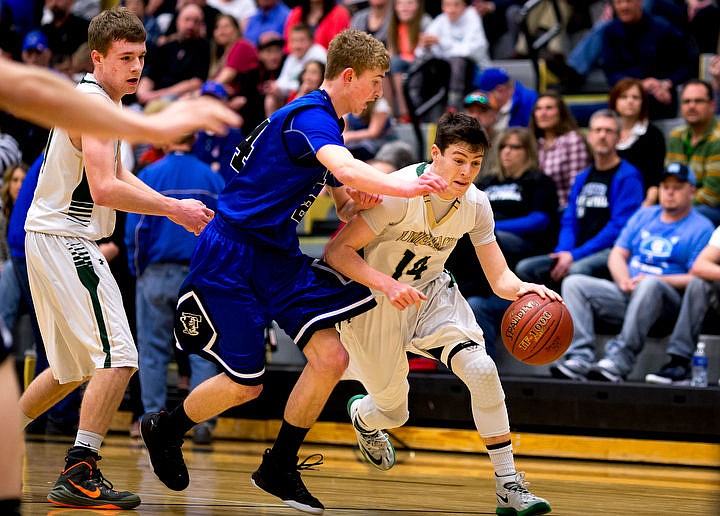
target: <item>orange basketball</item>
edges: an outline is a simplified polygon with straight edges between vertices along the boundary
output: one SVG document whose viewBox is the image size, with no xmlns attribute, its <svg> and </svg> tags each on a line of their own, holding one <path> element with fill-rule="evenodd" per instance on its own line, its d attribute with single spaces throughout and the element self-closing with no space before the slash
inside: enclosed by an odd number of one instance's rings
<svg viewBox="0 0 720 516">
<path fill-rule="evenodd" d="M 553 362 L 562 356 L 570 345 L 574 331 L 573 323 L 569 312 L 563 303 L 548 298 L 544 299 L 535 293 L 529 293 L 519 298 L 510 305 L 504 314 L 501 325 L 501 332 L 503 343 L 513 357 L 525 363 L 532 365 L 543 365 Z"/>
</svg>

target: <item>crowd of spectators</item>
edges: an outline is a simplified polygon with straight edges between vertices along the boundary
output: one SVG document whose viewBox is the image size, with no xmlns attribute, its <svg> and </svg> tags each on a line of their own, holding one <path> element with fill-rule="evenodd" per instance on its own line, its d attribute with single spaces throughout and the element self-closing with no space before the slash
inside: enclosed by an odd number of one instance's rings
<svg viewBox="0 0 720 516">
<path fill-rule="evenodd" d="M 658 209 L 660 185 L 671 163 L 686 165 L 692 173 L 692 212 L 709 218 L 714 227 L 720 223 L 720 56 L 707 59 L 707 81 L 698 80 L 698 55 L 719 53 L 720 7 L 710 0 L 602 0 L 591 2 L 556 0 L 560 10 L 552 9 L 549 1 L 529 13 L 524 36 L 517 19 L 524 1 L 409 0 L 179 0 L 10 0 L 0 3 L 0 50 L 6 58 L 49 69 L 78 82 L 93 68 L 86 38 L 89 19 L 101 9 L 120 3 L 141 18 L 147 31 L 145 66 L 135 95 L 123 99 L 129 109 L 153 111 L 183 96 L 213 95 L 243 115 L 243 126 L 224 137 L 202 132 L 182 149 L 225 180 L 234 172 L 229 163 L 237 142 L 282 105 L 321 86 L 327 47 L 333 37 L 348 26 L 369 32 L 386 44 L 392 60 L 385 82 L 385 96 L 360 115 L 346 117 L 346 143 L 356 157 L 401 166 L 381 156 L 408 151 L 393 130 L 413 118 L 402 88 L 410 68 L 430 58 L 449 61 L 449 91 L 444 109 L 462 111 L 479 120 L 493 141 L 476 184 L 488 194 L 495 214 L 497 239 L 519 276 L 560 286 L 566 276 L 576 273 L 616 280 L 606 261 L 614 245 L 635 253 L 628 239 L 615 242 L 638 207 Z M 1 244 L 28 163 L 37 163 L 49 134 L 45 129 L 0 112 L 0 166 L 4 172 L 2 191 Z M 492 63 L 494 59 L 523 58 L 530 52 L 527 37 L 536 38 L 557 22 L 562 28 L 540 53 L 558 80 L 553 90 L 537 92 Z M 463 262 L 473 259 L 461 243 L 449 264 L 457 268 L 459 282 L 492 344 L 505 301 L 493 297 L 484 285 L 462 276 Z M 607 82 L 608 108 L 592 117 L 589 129 L 579 127 L 562 94 L 579 87 L 592 69 L 602 72 Z M 2 295 L 0 310 L 10 327 L 22 305 L 22 281 L 11 275 L 14 262 L 4 245 L 0 245 Z M 125 148 L 124 163 L 136 173 L 165 157 L 167 150 L 140 145 Z M 690 282 L 695 292 L 714 292 L 715 270 L 710 266 Z M 688 344 L 678 353 L 670 342 L 671 366 L 687 374 Z M 665 134 L 654 124 L 657 119 L 682 117 L 684 124 Z M 635 358 L 629 358 L 620 366 L 601 378 L 624 379 Z M 683 284 L 671 312 L 680 311 Z M 129 239 L 122 233 L 113 237 L 120 245 Z M 586 373 L 594 366 L 588 360 L 581 369 Z M 581 267 L 592 257 L 593 267 Z M 687 275 L 697 270 L 687 263 Z"/>
</svg>

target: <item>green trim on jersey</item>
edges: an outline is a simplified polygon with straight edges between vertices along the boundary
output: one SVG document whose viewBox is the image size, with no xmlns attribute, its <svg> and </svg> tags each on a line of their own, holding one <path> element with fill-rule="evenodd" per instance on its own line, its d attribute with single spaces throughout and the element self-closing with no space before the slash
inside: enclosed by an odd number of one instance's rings
<svg viewBox="0 0 720 516">
<path fill-rule="evenodd" d="M 90 296 L 100 339 L 102 343 L 103 351 L 106 356 L 103 367 L 106 368 L 111 368 L 111 358 L 110 345 L 107 330 L 107 326 L 104 318 L 101 304 L 98 296 L 97 289 L 99 282 L 99 278 L 94 270 L 91 259 L 86 249 L 78 244 L 69 243 L 68 246 L 74 262 L 78 276 L 82 285 L 86 288 Z"/>
<path fill-rule="evenodd" d="M 78 185 L 73 191 L 70 203 L 69 203 L 67 215 L 69 219 L 82 225 L 87 227 L 89 225 L 94 207 L 94 202 L 91 195 L 86 172 L 84 166 L 81 172 L 82 177 Z"/>
<path fill-rule="evenodd" d="M 423 162 L 418 165 L 416 169 L 416 173 L 419 178 L 423 173 L 424 173 L 426 168 L 430 165 L 430 162 Z"/>
</svg>

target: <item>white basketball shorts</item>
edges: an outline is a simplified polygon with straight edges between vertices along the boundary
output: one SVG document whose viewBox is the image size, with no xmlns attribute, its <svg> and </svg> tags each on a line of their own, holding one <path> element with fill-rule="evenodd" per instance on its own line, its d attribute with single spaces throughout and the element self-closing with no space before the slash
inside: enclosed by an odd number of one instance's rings
<svg viewBox="0 0 720 516">
<path fill-rule="evenodd" d="M 80 238 L 28 232 L 26 238 L 26 257 L 30 288 L 49 363 L 55 378 L 61 383 L 75 382 L 91 376 L 97 368 L 127 367 L 137 368 L 138 356 L 124 309 L 119 288 L 102 253 L 94 242 Z"/>
</svg>

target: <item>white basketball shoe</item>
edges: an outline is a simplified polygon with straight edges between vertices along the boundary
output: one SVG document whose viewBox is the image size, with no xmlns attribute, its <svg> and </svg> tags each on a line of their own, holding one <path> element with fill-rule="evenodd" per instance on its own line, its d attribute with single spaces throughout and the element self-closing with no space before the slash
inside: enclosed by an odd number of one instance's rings
<svg viewBox="0 0 720 516">
<path fill-rule="evenodd" d="M 378 469 L 385 471 L 390 469 L 395 463 L 395 450 L 386 433 L 380 430 L 366 430 L 361 427 L 358 422 L 358 403 L 366 395 L 355 395 L 349 399 L 346 407 L 354 428 L 360 450 L 366 461 Z"/>
<path fill-rule="evenodd" d="M 518 472 L 507 476 L 496 477 L 496 493 L 497 503 L 496 514 L 514 516 L 528 516 L 545 514 L 551 512 L 551 508 L 548 502 L 544 499 L 536 496 L 529 491 L 526 487 L 529 483 L 525 481 L 525 472 Z"/>
</svg>

